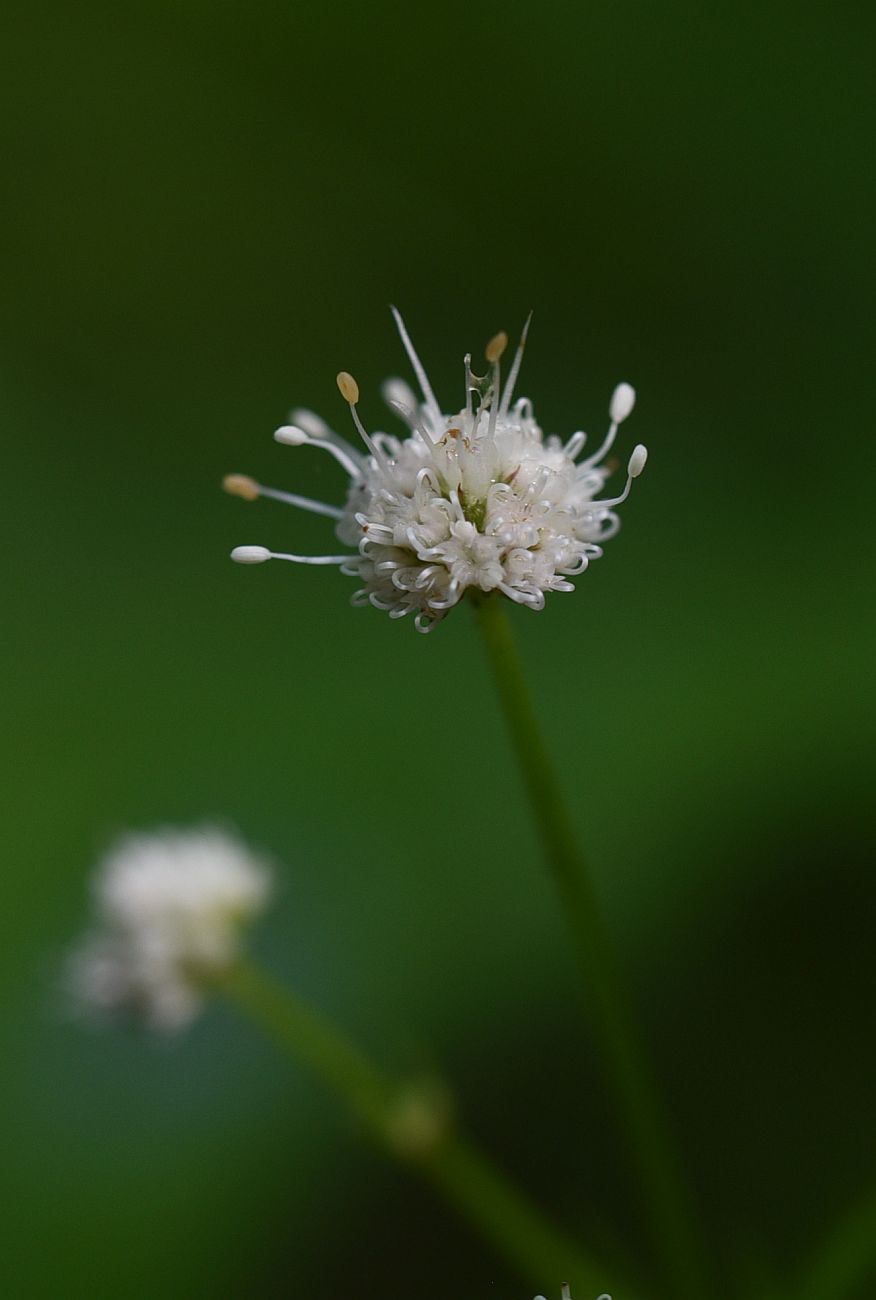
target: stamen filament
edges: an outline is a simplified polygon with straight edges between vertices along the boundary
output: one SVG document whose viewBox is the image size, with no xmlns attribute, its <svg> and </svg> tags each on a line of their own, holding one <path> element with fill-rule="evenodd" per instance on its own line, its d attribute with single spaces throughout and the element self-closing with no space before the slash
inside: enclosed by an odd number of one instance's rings
<svg viewBox="0 0 876 1300">
<path fill-rule="evenodd" d="M 424 368 L 414 348 L 400 314 L 395 307 L 391 305 L 391 311 L 403 345 L 405 349 L 419 384 L 427 405 L 435 418 L 440 421 L 441 411 L 430 384 Z"/>
<path fill-rule="evenodd" d="M 343 517 L 344 511 L 337 507 L 295 494 L 276 489 L 269 488 L 259 485 L 259 495 L 277 500 L 314 513 L 328 517 L 339 519 Z"/>
<path fill-rule="evenodd" d="M 269 558 L 303 564 L 318 565 L 335 565 L 344 564 L 354 557 L 351 553 L 346 555 L 304 556 L 286 553 L 269 552 Z"/>
<path fill-rule="evenodd" d="M 419 434 L 428 445 L 433 447 L 437 445 L 426 427 L 425 422 L 417 416 L 413 410 L 400 401 L 393 398 L 388 398 L 387 403 L 390 407 L 408 426 L 411 431 Z"/>
<path fill-rule="evenodd" d="M 488 426 L 488 436 L 491 440 L 495 436 L 495 432 L 499 409 L 500 397 L 500 364 L 501 358 L 507 346 L 508 336 L 504 331 L 500 331 L 488 343 L 485 351 L 486 359 L 492 366 L 493 373 L 490 394 L 490 414 Z"/>
<path fill-rule="evenodd" d="M 509 408 L 521 364 L 533 313 L 530 311 L 523 328 L 509 375 L 502 396 L 499 414 L 505 416 Z"/>
</svg>

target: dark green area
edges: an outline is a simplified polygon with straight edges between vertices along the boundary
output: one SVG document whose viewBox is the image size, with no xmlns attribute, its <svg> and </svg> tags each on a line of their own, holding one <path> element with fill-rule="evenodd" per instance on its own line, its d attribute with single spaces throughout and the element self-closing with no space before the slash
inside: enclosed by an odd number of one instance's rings
<svg viewBox="0 0 876 1300">
<path fill-rule="evenodd" d="M 93 1032 L 65 1019 L 57 987 L 60 958 L 87 916 L 87 873 L 117 829 L 226 819 L 283 862 L 281 899 L 256 942 L 260 956 L 394 1068 L 447 1065 L 464 1115 L 501 1163 L 595 1248 L 642 1238 L 578 1013 L 571 961 L 467 608 L 427 636 L 346 602 L 355 584 L 333 571 L 230 565 L 233 544 L 259 542 L 284 550 L 331 549 L 326 520 L 222 496 L 217 484 L 228 469 L 325 499 L 340 499 L 342 475 L 320 453 L 277 447 L 269 435 L 298 402 L 342 421 L 335 372 L 355 373 L 367 425 L 384 422 L 378 381 L 405 368 L 386 305 L 398 303 L 445 404 L 462 401 L 462 355 L 535 313 L 521 384 L 548 431 L 601 430 L 613 383 L 628 378 L 640 393 L 621 454 L 643 440 L 652 456 L 605 557 L 542 614 L 511 612 L 611 923 L 622 945 L 724 1285 L 753 1296 L 813 1253 L 829 1224 L 874 1193 L 874 580 L 872 13 L 867 5 L 635 3 L 255 5 L 185 1 L 15 5 L 3 16 L 0 124 L 3 164 L 0 395 L 4 448 L 4 887 L 0 931 L 4 1002 L 0 1112 L 5 1120 L 2 1266 L 9 1296 L 120 1300 L 355 1295 L 358 1300 L 528 1300 L 533 1294 L 431 1198 L 366 1148 L 319 1090 L 220 1006 L 179 1043 Z"/>
</svg>

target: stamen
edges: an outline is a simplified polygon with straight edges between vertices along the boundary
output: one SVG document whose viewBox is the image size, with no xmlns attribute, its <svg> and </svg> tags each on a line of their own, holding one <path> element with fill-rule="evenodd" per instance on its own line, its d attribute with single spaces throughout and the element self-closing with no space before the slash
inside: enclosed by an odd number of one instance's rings
<svg viewBox="0 0 876 1300">
<path fill-rule="evenodd" d="M 424 368 L 415 350 L 405 327 L 402 317 L 395 307 L 391 305 L 391 311 L 402 342 L 421 388 L 426 403 L 436 420 L 440 420 L 441 414 L 440 408 L 435 397 Z"/>
<path fill-rule="evenodd" d="M 500 415 L 505 416 L 509 408 L 521 364 L 533 313 L 530 311 L 523 328 L 515 355 L 502 397 L 500 407 Z"/>
<path fill-rule="evenodd" d="M 342 396 L 348 403 L 353 420 L 359 434 L 379 465 L 386 471 L 389 467 L 389 462 L 385 454 L 365 429 L 356 409 L 356 404 L 359 400 L 359 387 L 354 378 L 347 372 L 341 371 L 337 376 L 337 386 Z"/>
<path fill-rule="evenodd" d="M 354 557 L 350 555 L 332 556 L 303 556 L 285 553 L 273 552 L 262 546 L 238 546 L 232 550 L 231 557 L 235 562 L 243 564 L 253 564 L 262 563 L 272 559 L 284 560 L 297 563 L 317 565 L 327 565 L 344 564 Z"/>
<path fill-rule="evenodd" d="M 280 490 L 265 487 L 250 477 L 242 474 L 228 474 L 223 480 L 223 487 L 229 494 L 238 496 L 247 501 L 253 501 L 260 497 L 268 497 L 319 514 L 338 519 L 343 517 L 343 511 L 334 506 Z"/>
<path fill-rule="evenodd" d="M 620 383 L 615 388 L 610 403 L 609 412 L 611 421 L 607 435 L 601 447 L 582 464 L 588 466 L 595 464 L 605 456 L 613 444 L 620 424 L 631 414 L 635 403 L 635 390 L 629 383 Z"/>
<path fill-rule="evenodd" d="M 288 425 L 279 427 L 274 433 L 274 439 L 281 444 L 293 446 L 311 445 L 325 450 L 331 454 L 352 478 L 362 478 L 362 465 L 357 463 L 358 452 L 343 440 L 339 438 L 328 439 L 310 435 L 304 429 L 294 425 Z"/>
<path fill-rule="evenodd" d="M 629 458 L 626 484 L 621 494 L 613 499 L 595 500 L 591 503 L 593 507 L 604 508 L 613 507 L 625 501 L 629 494 L 632 481 L 642 473 L 647 460 L 647 450 L 644 445 L 638 444 Z"/>
</svg>

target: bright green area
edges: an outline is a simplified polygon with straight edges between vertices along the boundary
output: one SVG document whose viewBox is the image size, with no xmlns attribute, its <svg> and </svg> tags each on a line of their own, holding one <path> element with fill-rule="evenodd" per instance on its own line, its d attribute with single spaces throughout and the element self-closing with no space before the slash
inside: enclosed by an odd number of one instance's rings
<svg viewBox="0 0 876 1300">
<path fill-rule="evenodd" d="M 462 355 L 536 310 L 521 382 L 548 431 L 601 430 L 613 383 L 634 381 L 641 399 L 620 448 L 646 441 L 652 456 L 604 559 L 541 615 L 514 609 L 512 619 L 606 911 L 634 977 L 639 1005 L 725 1288 L 774 1295 L 847 1207 L 869 1205 L 876 1185 L 874 914 L 874 415 L 872 15 L 866 6 L 599 3 L 249 6 L 182 0 L 116 5 L 14 5 L 3 18 L 0 134 L 4 164 L 0 369 L 4 502 L 2 1027 L 0 1267 L 10 1296 L 123 1300 L 353 1295 L 359 1300 L 528 1300 L 532 1293 L 433 1198 L 369 1150 L 319 1087 L 219 1006 L 180 1043 L 94 1032 L 66 1020 L 57 988 L 61 956 L 86 919 L 88 870 L 118 829 L 223 818 L 282 862 L 280 900 L 255 944 L 261 961 L 335 1016 L 388 1069 L 448 1067 L 469 1129 L 565 1227 L 610 1256 L 622 1232 L 636 1267 L 646 1254 L 578 1011 L 573 963 L 467 608 L 427 636 L 346 602 L 355 584 L 332 571 L 230 565 L 233 544 L 332 550 L 327 521 L 219 493 L 225 470 L 338 501 L 343 478 L 326 456 L 276 446 L 270 432 L 298 402 L 344 422 L 334 373 L 355 373 L 367 425 L 384 424 L 378 381 L 405 368 L 386 305 L 399 304 L 443 400 L 462 401 Z M 874 1273 L 836 1257 L 838 1273 L 865 1277 L 849 1300 L 874 1295 Z M 858 1221 L 834 1246 L 861 1255 Z"/>
</svg>

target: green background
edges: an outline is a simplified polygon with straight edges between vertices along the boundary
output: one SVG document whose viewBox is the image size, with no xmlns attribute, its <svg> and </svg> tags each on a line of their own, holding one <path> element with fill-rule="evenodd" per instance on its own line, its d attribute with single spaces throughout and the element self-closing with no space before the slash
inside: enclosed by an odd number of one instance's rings
<svg viewBox="0 0 876 1300">
<path fill-rule="evenodd" d="M 871 7 L 788 3 L 390 4 L 87 3 L 6 9 L 0 101 L 4 185 L 0 363 L 4 498 L 2 1045 L 4 1293 L 18 1297 L 397 1297 L 525 1300 L 534 1293 L 431 1196 L 369 1150 L 321 1090 L 221 1005 L 178 1042 L 96 1031 L 70 1021 L 58 985 L 64 953 L 87 919 L 87 875 L 119 829 L 221 819 L 281 862 L 279 902 L 254 940 L 259 956 L 394 1067 L 446 1067 L 468 1125 L 533 1194 L 597 1247 L 625 1239 L 640 1264 L 642 1234 L 579 1013 L 566 937 L 529 823 L 468 608 L 427 636 L 346 602 L 355 584 L 335 571 L 230 565 L 233 544 L 331 551 L 327 521 L 221 495 L 225 470 L 339 502 L 344 478 L 327 456 L 275 446 L 270 432 L 298 402 L 343 420 L 333 375 L 345 367 L 359 378 L 365 423 L 384 424 L 378 381 L 405 369 L 386 304 L 400 306 L 446 408 L 462 401 L 462 354 L 536 311 L 521 384 L 547 430 L 601 429 L 614 382 L 634 381 L 640 400 L 620 448 L 646 441 L 652 457 L 603 560 L 541 614 L 512 610 L 535 693 L 627 963 L 725 1291 L 747 1279 L 791 1277 L 836 1217 L 874 1187 L 874 689 L 872 112 Z"/>
</svg>

